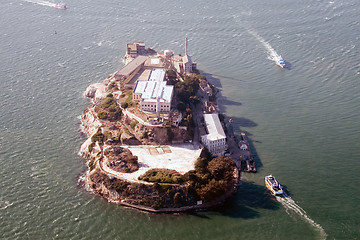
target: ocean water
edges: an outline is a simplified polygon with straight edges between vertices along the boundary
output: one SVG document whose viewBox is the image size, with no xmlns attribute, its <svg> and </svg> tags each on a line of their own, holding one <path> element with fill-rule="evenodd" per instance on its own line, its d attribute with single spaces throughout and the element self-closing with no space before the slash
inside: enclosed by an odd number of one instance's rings
<svg viewBox="0 0 360 240">
<path fill-rule="evenodd" d="M 7 0 L 0 9 L 0 61 L 0 102 L 0 239 L 360 239 L 360 163 L 360 54 L 359 47 L 360 25 L 359 20 L 360 6 L 356 0 L 306 1 L 302 0 L 294 2 L 278 0 L 269 2 L 251 1 L 162 1 L 66 1 L 68 10 L 54 9 L 55 1 L 25 0 Z M 81 94 L 89 84 L 99 82 L 123 66 L 121 59 L 127 42 L 140 41 L 157 50 L 171 49 L 178 53 L 183 53 L 185 36 L 189 37 L 189 53 L 211 82 L 222 90 L 219 99 L 223 112 L 233 119 L 236 134 L 245 131 L 249 136 L 259 170 L 257 174 L 245 174 L 238 193 L 221 207 L 204 212 L 189 214 L 154 215 L 114 205 L 85 191 L 79 182 L 86 168 L 84 160 L 77 154 L 84 137 L 79 130 L 79 116 L 89 103 Z M 264 191 L 263 177 L 272 173 L 288 190 L 291 199 L 275 199 Z M 280 54 L 292 65 L 290 70 L 279 69 L 272 60 L 273 54 Z"/>
</svg>

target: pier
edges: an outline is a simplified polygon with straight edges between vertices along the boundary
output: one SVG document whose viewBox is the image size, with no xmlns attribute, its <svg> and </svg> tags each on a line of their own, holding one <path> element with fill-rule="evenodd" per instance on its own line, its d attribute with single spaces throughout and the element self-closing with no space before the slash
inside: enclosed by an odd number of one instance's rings
<svg viewBox="0 0 360 240">
<path fill-rule="evenodd" d="M 254 159 L 252 158 L 251 151 L 246 134 L 243 131 L 240 136 L 240 141 L 238 142 L 234 134 L 232 124 L 232 120 L 230 119 L 228 124 L 227 125 L 227 136 L 228 138 L 227 143 L 229 148 L 230 154 L 230 156 L 235 162 L 239 171 L 251 172 L 255 173 L 257 170 L 256 168 Z"/>
</svg>

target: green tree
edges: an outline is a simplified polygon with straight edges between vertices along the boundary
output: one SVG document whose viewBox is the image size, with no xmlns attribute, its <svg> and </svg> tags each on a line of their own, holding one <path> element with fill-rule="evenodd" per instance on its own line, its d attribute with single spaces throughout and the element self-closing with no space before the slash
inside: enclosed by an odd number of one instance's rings
<svg viewBox="0 0 360 240">
<path fill-rule="evenodd" d="M 231 158 L 227 157 L 221 156 L 213 159 L 209 162 L 207 167 L 209 171 L 216 180 L 224 179 L 228 181 L 232 179 L 232 176 L 236 166 L 234 161 Z"/>
</svg>

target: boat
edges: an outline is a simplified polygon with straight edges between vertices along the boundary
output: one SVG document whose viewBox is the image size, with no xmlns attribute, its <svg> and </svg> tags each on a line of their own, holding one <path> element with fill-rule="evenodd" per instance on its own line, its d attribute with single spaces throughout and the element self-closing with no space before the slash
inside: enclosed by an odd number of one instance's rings
<svg viewBox="0 0 360 240">
<path fill-rule="evenodd" d="M 55 7 L 59 9 L 67 9 L 66 5 L 62 3 L 56 3 Z"/>
<path fill-rule="evenodd" d="M 274 176 L 270 175 L 269 175 L 265 177 L 265 184 L 267 188 L 274 196 L 281 195 L 284 193 L 283 188 L 277 181 Z"/>
<path fill-rule="evenodd" d="M 276 57 L 275 55 L 275 60 L 276 64 L 282 68 L 285 68 L 286 67 L 286 63 L 283 58 L 279 55 L 277 55 Z"/>
</svg>

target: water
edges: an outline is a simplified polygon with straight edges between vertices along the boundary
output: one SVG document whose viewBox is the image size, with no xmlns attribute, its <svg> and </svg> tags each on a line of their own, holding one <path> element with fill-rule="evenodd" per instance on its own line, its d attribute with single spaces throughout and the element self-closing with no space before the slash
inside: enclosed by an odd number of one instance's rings
<svg viewBox="0 0 360 240">
<path fill-rule="evenodd" d="M 357 209 L 360 203 L 359 149 L 360 115 L 359 15 L 360 9 L 358 1 L 305 1 L 289 2 L 277 0 L 272 2 L 242 1 L 229 1 L 220 4 L 213 1 L 152 2 L 132 1 L 128 3 L 106 0 L 96 2 L 82 0 L 65 2 L 69 8 L 65 11 L 54 8 L 55 1 L 32 1 L 8 0 L 0 10 L 1 75 L 0 154 L 0 238 L 9 239 L 280 239 L 360 239 L 360 214 Z M 90 83 L 99 82 L 122 66 L 121 58 L 128 42 L 141 41 L 158 50 L 171 49 L 178 53 L 183 53 L 185 35 L 189 37 L 189 52 L 211 81 L 222 89 L 221 105 L 225 113 L 233 119 L 235 132 L 246 131 L 250 138 L 259 168 L 259 174 L 244 174 L 245 181 L 236 196 L 225 203 L 223 207 L 202 213 L 178 215 L 152 215 L 113 205 L 98 197 L 87 193 L 77 182 L 86 169 L 84 162 L 77 154 L 84 137 L 79 133 L 78 117 L 89 103 L 81 94 Z M 264 192 L 263 176 L 271 173 L 288 188 L 291 199 L 274 199 Z M 292 66 L 292 70 L 282 70 L 270 59 L 273 53 L 281 54 Z"/>
</svg>

